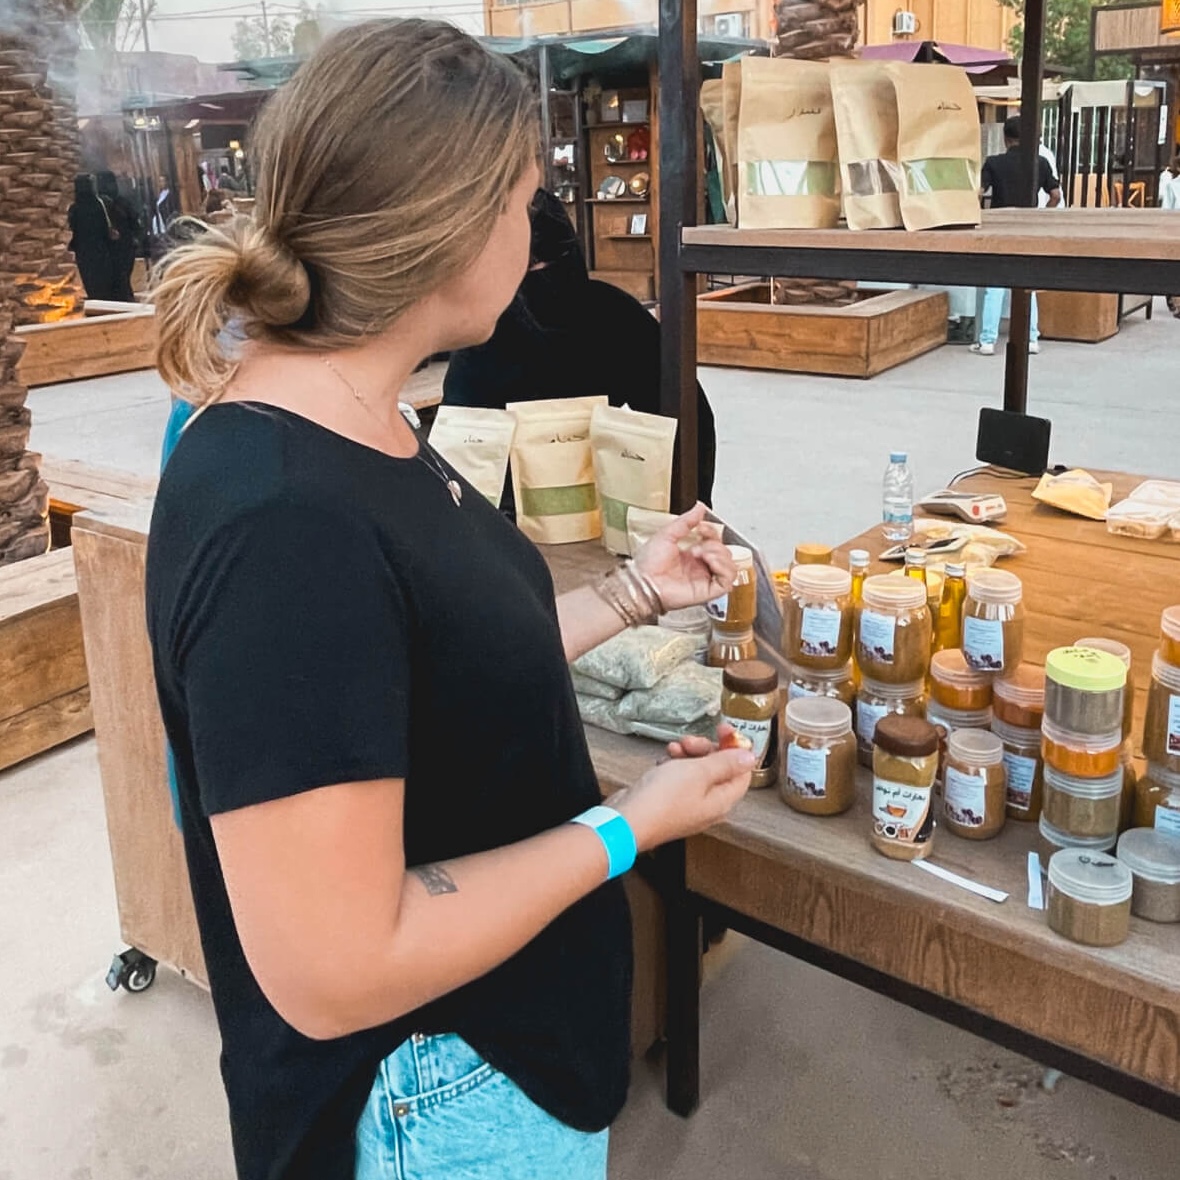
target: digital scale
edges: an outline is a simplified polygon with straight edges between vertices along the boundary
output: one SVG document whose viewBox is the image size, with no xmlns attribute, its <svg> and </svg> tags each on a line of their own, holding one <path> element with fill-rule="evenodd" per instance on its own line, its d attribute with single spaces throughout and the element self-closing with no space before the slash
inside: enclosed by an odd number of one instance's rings
<svg viewBox="0 0 1180 1180">
<path fill-rule="evenodd" d="M 956 516 L 969 523 L 983 524 L 1002 519 L 1007 513 L 1007 504 L 1000 494 L 980 494 L 944 489 L 921 500 L 918 506 L 930 514 Z"/>
</svg>

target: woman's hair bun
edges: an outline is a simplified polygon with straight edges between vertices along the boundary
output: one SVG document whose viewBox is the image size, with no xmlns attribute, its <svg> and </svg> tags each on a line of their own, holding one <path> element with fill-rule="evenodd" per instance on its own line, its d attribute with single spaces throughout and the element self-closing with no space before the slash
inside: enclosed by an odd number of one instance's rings
<svg viewBox="0 0 1180 1180">
<path fill-rule="evenodd" d="M 301 320 L 306 314 L 311 296 L 311 283 L 306 266 L 291 250 L 263 228 L 252 225 L 238 239 L 239 256 L 227 298 L 228 302 L 246 312 L 248 317 L 272 327 L 288 326 Z"/>
</svg>

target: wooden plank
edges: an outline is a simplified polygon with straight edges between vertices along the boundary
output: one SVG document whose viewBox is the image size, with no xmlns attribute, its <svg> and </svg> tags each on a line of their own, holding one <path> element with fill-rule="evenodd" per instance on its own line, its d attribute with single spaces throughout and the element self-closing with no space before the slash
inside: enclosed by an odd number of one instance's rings
<svg viewBox="0 0 1180 1180">
<path fill-rule="evenodd" d="M 22 713 L 0 720 L 0 771 L 88 732 L 93 728 L 88 686 L 84 686 L 35 706 Z"/>
<path fill-rule="evenodd" d="M 1093 258 L 1180 261 L 1180 226 L 1168 222 L 1168 211 L 1128 209 L 1061 209 L 1053 210 L 985 210 L 980 228 L 939 230 L 914 233 L 896 230 L 850 231 L 846 229 L 806 230 L 752 230 L 721 226 L 705 226 L 683 229 L 682 239 L 685 244 L 736 247 L 772 247 L 799 250 L 847 249 L 1040 257 L 1055 257 L 1083 254 Z"/>
<path fill-rule="evenodd" d="M 873 376 L 946 344 L 949 307 L 949 298 L 945 292 L 891 292 L 893 296 L 917 295 L 934 296 L 930 298 L 896 299 L 889 313 L 871 318 L 868 327 L 868 376 Z M 890 295 L 878 297 L 888 301 Z M 867 302 L 876 303 L 876 298 Z"/>
<path fill-rule="evenodd" d="M 69 550 L 51 552 L 0 568 L 0 629 L 10 621 L 40 610 L 51 609 L 60 599 L 76 596 L 76 582 L 73 558 Z"/>
<path fill-rule="evenodd" d="M 59 321 L 49 324 L 22 326 L 15 331 L 28 344 L 18 366 L 19 380 L 31 387 L 82 378 L 152 368 L 155 363 L 155 314 L 135 312 Z"/>
<path fill-rule="evenodd" d="M 82 642 L 81 626 L 76 595 L 69 594 L 46 603 L 43 607 L 10 620 L 0 627 L 0 721 L 16 716 L 70 691 L 87 685 L 87 671 Z"/>
<path fill-rule="evenodd" d="M 41 475 L 50 486 L 51 494 L 55 495 L 70 489 L 95 492 L 120 499 L 134 499 L 154 495 L 159 480 L 155 477 L 144 477 L 128 472 L 43 454 L 40 465 Z"/>
<path fill-rule="evenodd" d="M 1037 291 L 1039 331 L 1043 338 L 1093 343 L 1097 343 L 1110 338 L 1118 332 L 1118 295 L 1087 292 Z"/>
</svg>

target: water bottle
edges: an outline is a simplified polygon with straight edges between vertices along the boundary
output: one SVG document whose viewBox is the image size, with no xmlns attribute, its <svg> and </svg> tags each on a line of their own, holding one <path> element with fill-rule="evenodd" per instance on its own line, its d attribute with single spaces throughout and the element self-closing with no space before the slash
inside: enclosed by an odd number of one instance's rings
<svg viewBox="0 0 1180 1180">
<path fill-rule="evenodd" d="M 885 473 L 883 484 L 883 513 L 884 535 L 889 541 L 900 542 L 909 540 L 913 533 L 913 476 L 908 464 L 908 455 L 903 452 L 891 452 L 890 463 Z"/>
</svg>

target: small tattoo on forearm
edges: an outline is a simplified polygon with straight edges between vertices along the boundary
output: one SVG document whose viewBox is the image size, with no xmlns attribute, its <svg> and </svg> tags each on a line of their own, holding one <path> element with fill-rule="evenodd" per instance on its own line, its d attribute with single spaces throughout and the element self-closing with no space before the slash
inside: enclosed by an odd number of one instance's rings
<svg viewBox="0 0 1180 1180">
<path fill-rule="evenodd" d="M 440 864 L 428 864 L 416 867 L 411 870 L 422 882 L 431 896 L 438 896 L 458 892 L 458 887 L 451 876 Z"/>
</svg>

